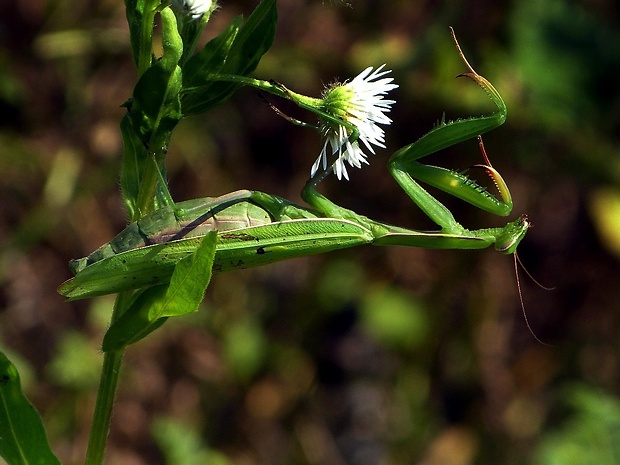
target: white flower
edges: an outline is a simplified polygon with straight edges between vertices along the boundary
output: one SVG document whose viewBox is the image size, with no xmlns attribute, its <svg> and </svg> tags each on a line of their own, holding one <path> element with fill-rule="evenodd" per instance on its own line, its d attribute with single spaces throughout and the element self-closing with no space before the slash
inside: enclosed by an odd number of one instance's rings
<svg viewBox="0 0 620 465">
<path fill-rule="evenodd" d="M 356 141 L 350 142 L 351 130 L 341 124 L 323 117 L 320 121 L 320 131 L 326 139 L 321 153 L 311 168 L 311 176 L 315 175 L 322 161 L 323 170 L 327 170 L 329 157 L 336 155 L 337 159 L 333 163 L 333 170 L 339 180 L 343 177 L 348 180 L 348 175 L 345 165 L 345 160 L 352 167 L 360 168 L 363 163 L 368 164 L 367 156 L 362 147 L 375 154 L 373 146 L 384 148 L 384 131 L 377 124 L 390 124 L 392 120 L 385 115 L 396 101 L 383 99 L 386 93 L 398 87 L 391 78 L 382 77 L 392 71 L 382 71 L 385 64 L 373 71 L 373 67 L 368 67 L 352 80 L 341 84 L 337 83 L 326 89 L 323 95 L 323 110 L 337 119 L 344 121 L 356 127 L 360 134 Z"/>
<path fill-rule="evenodd" d="M 213 4 L 213 0 L 172 0 L 172 4 L 177 10 L 185 13 L 190 15 L 194 19 L 198 19 L 204 14 L 211 11 Z"/>
</svg>

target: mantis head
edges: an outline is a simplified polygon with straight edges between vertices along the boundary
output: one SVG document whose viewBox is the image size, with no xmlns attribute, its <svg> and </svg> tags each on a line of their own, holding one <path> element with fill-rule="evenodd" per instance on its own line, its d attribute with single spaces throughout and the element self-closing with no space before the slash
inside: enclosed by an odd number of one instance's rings
<svg viewBox="0 0 620 465">
<path fill-rule="evenodd" d="M 506 254 L 512 254 L 516 252 L 517 247 L 526 234 L 528 229 L 533 225 L 525 214 L 516 220 L 506 225 L 496 237 L 495 247 L 497 251 Z"/>
</svg>

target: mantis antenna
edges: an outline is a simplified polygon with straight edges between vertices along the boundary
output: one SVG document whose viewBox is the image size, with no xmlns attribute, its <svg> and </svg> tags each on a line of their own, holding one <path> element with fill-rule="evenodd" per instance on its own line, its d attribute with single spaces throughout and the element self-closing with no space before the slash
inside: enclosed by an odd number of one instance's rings
<svg viewBox="0 0 620 465">
<path fill-rule="evenodd" d="M 556 345 L 547 343 L 543 341 L 536 335 L 531 326 L 527 315 L 523 298 L 521 285 L 519 276 L 518 265 L 524 270 L 528 277 L 530 277 L 537 285 L 546 290 L 551 290 L 555 289 L 543 286 L 536 280 L 533 277 L 530 273 L 524 266 L 519 257 L 516 251 L 513 253 L 515 274 L 520 303 L 522 311 L 523 316 L 527 327 L 530 332 L 537 342 L 545 346 L 552 347 Z"/>
<path fill-rule="evenodd" d="M 524 266 L 516 250 L 513 252 L 515 275 L 520 304 L 523 316 L 528 329 L 536 341 L 546 346 L 552 346 L 554 345 L 543 342 L 535 333 L 530 323 L 526 312 L 518 270 L 519 265 L 531 280 L 540 287 L 545 290 L 553 290 L 553 287 L 546 287 L 539 283 Z M 478 164 L 473 166 L 483 168 L 492 180 L 503 198 L 506 199 L 506 195 L 510 200 L 510 194 L 504 181 L 497 171 L 493 168 L 490 160 L 486 152 L 483 141 L 482 136 L 478 135 L 477 137 L 480 150 L 484 160 L 485 164 Z M 532 227 L 530 222 L 529 227 Z"/>
</svg>

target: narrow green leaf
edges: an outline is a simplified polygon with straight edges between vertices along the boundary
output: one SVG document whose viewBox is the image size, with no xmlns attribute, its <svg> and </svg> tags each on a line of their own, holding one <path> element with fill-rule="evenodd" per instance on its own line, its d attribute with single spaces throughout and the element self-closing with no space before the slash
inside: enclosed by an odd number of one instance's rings
<svg viewBox="0 0 620 465">
<path fill-rule="evenodd" d="M 183 44 L 177 28 L 176 17 L 169 7 L 160 12 L 162 20 L 163 47 L 164 51 L 161 59 L 143 73 L 135 87 L 130 107 L 130 116 L 134 130 L 138 133 L 141 141 L 157 150 L 165 148 L 171 132 L 181 118 L 181 105 L 179 97 L 182 81 L 182 73 L 178 64 L 183 51 Z"/>
<path fill-rule="evenodd" d="M 139 56 L 140 39 L 140 35 L 142 20 L 142 10 L 143 2 L 138 0 L 125 0 L 126 14 L 130 35 L 130 41 L 134 59 L 137 67 L 137 60 Z"/>
<path fill-rule="evenodd" d="M 241 29 L 235 40 L 229 56 L 227 60 L 225 72 L 246 75 L 253 71 L 257 66 L 265 52 L 271 47 L 275 35 L 277 23 L 277 4 L 276 0 L 263 0 L 254 11 Z"/>
<path fill-rule="evenodd" d="M 197 19 L 193 18 L 190 18 L 182 13 L 177 12 L 177 20 L 179 24 L 179 32 L 182 38 L 183 44 L 183 55 L 180 61 L 182 67 L 186 63 L 189 58 L 193 55 L 197 45 L 210 18 L 213 11 L 210 11 Z"/>
<path fill-rule="evenodd" d="M 175 87 L 178 87 L 178 74 L 174 71 L 170 71 L 164 68 L 160 61 L 146 71 L 139 80 L 134 89 L 133 97 L 131 103 L 130 114 L 133 125 L 142 142 L 150 145 L 152 136 L 156 132 L 159 121 L 169 113 L 176 106 L 176 102 L 170 99 L 171 95 L 173 99 Z"/>
<path fill-rule="evenodd" d="M 152 43 L 153 21 L 155 16 L 155 12 L 160 3 L 160 0 L 125 0 L 126 11 L 126 15 L 129 27 L 131 47 L 136 67 L 140 69 L 140 59 L 145 60 L 147 68 L 152 57 Z"/>
<path fill-rule="evenodd" d="M 141 140 L 137 137 L 132 125 L 129 115 L 125 115 L 121 121 L 120 126 L 123 143 L 124 147 L 120 178 L 120 184 L 122 196 L 130 217 L 133 218 L 136 209 L 138 197 L 142 180 L 142 173 L 144 173 L 146 163 L 150 161 L 145 147 Z"/>
<path fill-rule="evenodd" d="M 6 460 L 9 465 L 60 465 L 59 461 L 50 449 L 42 421 L 38 413 L 22 392 L 18 371 L 6 356 L 0 352 L 0 455 Z"/>
<path fill-rule="evenodd" d="M 204 298 L 204 294 L 211 277 L 216 248 L 217 232 L 213 231 L 204 236 L 196 250 L 191 254 L 176 264 L 169 284 L 165 285 L 154 286 L 138 292 L 123 315 L 113 323 L 106 333 L 102 346 L 103 351 L 118 350 L 143 338 L 162 325 L 169 316 L 178 316 L 195 312 Z"/>
<path fill-rule="evenodd" d="M 204 294 L 211 278 L 216 249 L 217 237 L 217 231 L 210 231 L 201 241 L 200 245 L 194 253 L 179 262 L 176 266 L 171 279 L 170 285 L 167 290 L 166 295 L 161 307 L 158 311 L 158 316 L 177 316 L 195 312 L 204 298 Z"/>
<path fill-rule="evenodd" d="M 241 17 L 236 18 L 227 29 L 214 39 L 208 43 L 202 51 L 192 57 L 183 68 L 184 75 L 182 105 L 183 114 L 186 115 L 204 112 L 229 98 L 240 86 L 239 84 L 213 80 L 219 75 L 239 75 L 246 76 L 255 70 L 263 55 L 271 46 L 275 35 L 277 20 L 277 9 L 275 0 L 263 0 L 257 7 L 245 23 L 240 27 Z"/>
<path fill-rule="evenodd" d="M 145 0 L 125 0 L 126 11 L 126 15 L 129 27 L 130 35 L 130 40 L 136 67 L 138 64 L 137 60 L 140 55 L 140 40 L 145 4 Z M 152 3 L 147 0 L 146 3 Z"/>
<path fill-rule="evenodd" d="M 240 29 L 243 19 L 241 15 L 232 20 L 230 24 L 217 36 L 209 41 L 200 52 L 189 59 L 183 68 L 184 80 L 183 86 L 186 97 L 183 98 L 184 108 L 186 105 L 185 100 L 192 99 L 193 93 L 199 91 L 191 87 L 209 86 L 213 85 L 213 82 L 208 81 L 208 77 L 213 73 L 220 72 L 225 63 L 235 39 Z M 201 91 L 206 93 L 207 89 L 203 88 Z"/>
<path fill-rule="evenodd" d="M 167 318 L 162 318 L 152 317 L 150 313 L 151 309 L 159 303 L 165 296 L 168 285 L 158 285 L 137 292 L 132 302 L 124 313 L 110 326 L 105 335 L 102 342 L 102 351 L 107 352 L 115 350 L 119 350 L 145 337 L 165 323 Z"/>
</svg>

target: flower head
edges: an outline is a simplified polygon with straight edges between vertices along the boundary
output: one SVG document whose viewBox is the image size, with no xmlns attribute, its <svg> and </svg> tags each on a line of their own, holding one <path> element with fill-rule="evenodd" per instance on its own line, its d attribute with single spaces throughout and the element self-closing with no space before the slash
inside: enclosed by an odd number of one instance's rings
<svg viewBox="0 0 620 465">
<path fill-rule="evenodd" d="M 351 166 L 358 168 L 364 163 L 368 163 L 363 148 L 374 154 L 374 146 L 384 148 L 384 131 L 377 124 L 390 124 L 392 120 L 385 115 L 396 101 L 383 99 L 386 93 L 398 87 L 391 77 L 383 77 L 391 71 L 382 71 L 385 64 L 373 71 L 373 67 L 368 67 L 352 80 L 334 84 L 325 90 L 322 100 L 323 104 L 323 110 L 334 119 L 322 117 L 320 121 L 320 129 L 325 139 L 321 153 L 313 165 L 310 176 L 315 176 L 322 162 L 323 171 L 327 169 L 329 156 L 338 156 L 333 164 L 333 170 L 338 179 L 344 178 L 348 180 L 348 175 L 345 165 L 345 160 Z M 356 141 L 349 140 L 353 132 L 349 127 L 337 122 L 339 119 L 356 127 L 359 135 Z"/>
<path fill-rule="evenodd" d="M 196 19 L 200 18 L 203 14 L 211 12 L 213 8 L 213 0 L 172 0 L 172 5 L 179 11 L 190 15 L 192 19 Z"/>
</svg>

